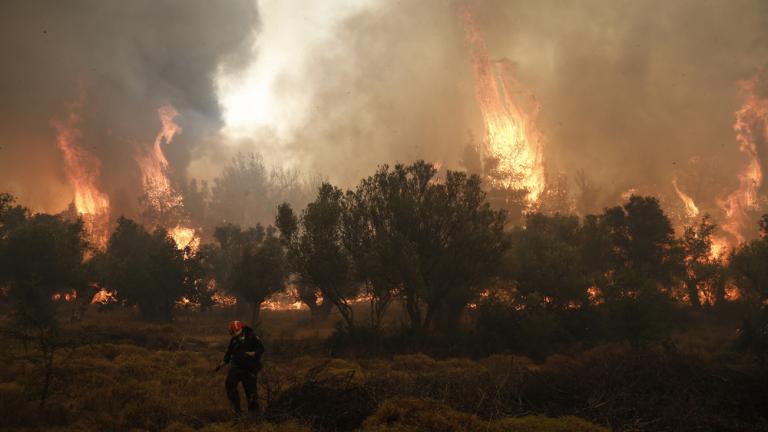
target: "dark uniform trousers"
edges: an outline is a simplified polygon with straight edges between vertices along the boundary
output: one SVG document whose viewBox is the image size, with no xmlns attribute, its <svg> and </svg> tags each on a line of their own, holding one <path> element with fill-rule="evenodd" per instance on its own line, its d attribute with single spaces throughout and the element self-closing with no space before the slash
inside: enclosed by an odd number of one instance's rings
<svg viewBox="0 0 768 432">
<path fill-rule="evenodd" d="M 238 385 L 241 381 L 244 389 L 248 406 L 248 411 L 254 413 L 258 413 L 257 384 L 257 370 L 249 370 L 239 367 L 233 365 L 229 370 L 225 382 L 226 391 L 231 404 L 236 412 L 241 412 Z"/>
</svg>

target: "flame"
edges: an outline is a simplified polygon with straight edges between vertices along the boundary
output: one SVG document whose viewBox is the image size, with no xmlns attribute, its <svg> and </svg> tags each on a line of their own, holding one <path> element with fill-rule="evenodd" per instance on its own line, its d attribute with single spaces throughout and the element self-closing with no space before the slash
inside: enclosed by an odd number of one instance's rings
<svg viewBox="0 0 768 432">
<path fill-rule="evenodd" d="M 735 114 L 735 121 L 734 128 L 740 151 L 749 157 L 748 163 L 738 175 L 739 181 L 739 188 L 717 203 L 725 211 L 726 220 L 721 227 L 730 234 L 738 245 L 745 240 L 744 230 L 750 223 L 747 211 L 756 209 L 758 204 L 758 194 L 763 178 L 756 140 L 761 139 L 768 142 L 768 98 L 761 98 L 757 96 L 755 91 L 758 83 L 757 75 L 750 80 L 741 82 L 741 91 L 745 98 L 745 102 Z"/>
<path fill-rule="evenodd" d="M 164 105 L 157 110 L 161 124 L 161 129 L 155 139 L 152 149 L 144 154 L 139 154 L 136 158 L 142 173 L 142 179 L 148 205 L 161 214 L 170 209 L 183 207 L 183 198 L 173 187 L 167 174 L 169 165 L 162 149 L 163 144 L 167 145 L 171 143 L 175 135 L 182 132 L 182 128 L 173 121 L 179 114 L 172 105 Z M 190 247 L 194 252 L 199 247 L 200 239 L 194 228 L 178 225 L 169 230 L 169 234 L 174 240 L 179 249 Z"/>
<path fill-rule="evenodd" d="M 265 310 L 279 311 L 290 310 L 308 310 L 308 306 L 302 302 L 296 299 L 293 295 L 286 293 L 279 293 L 272 296 L 261 304 L 261 308 Z"/>
<path fill-rule="evenodd" d="M 101 169 L 99 160 L 92 154 L 77 144 L 83 135 L 79 129 L 80 117 L 77 112 L 83 105 L 83 95 L 77 101 L 71 104 L 69 111 L 65 119 L 52 119 L 52 124 L 56 131 L 56 142 L 64 157 L 68 177 L 74 189 L 74 204 L 77 212 L 83 220 L 91 243 L 101 249 L 106 247 L 109 234 L 109 208 L 110 204 L 108 196 L 99 190 L 96 185 Z"/>
<path fill-rule="evenodd" d="M 238 303 L 235 297 L 216 292 L 211 297 L 215 305 L 222 307 L 232 306 Z"/>
<path fill-rule="evenodd" d="M 684 204 L 686 209 L 686 215 L 690 218 L 694 218 L 698 216 L 700 212 L 694 201 L 691 197 L 680 190 L 677 182 L 677 178 L 673 177 L 672 183 L 675 190 L 678 196 Z"/>
<path fill-rule="evenodd" d="M 91 304 L 105 304 L 117 301 L 117 290 L 111 291 L 104 288 L 102 288 L 92 297 Z"/>
<path fill-rule="evenodd" d="M 524 188 L 528 190 L 528 204 L 536 203 L 545 188 L 545 180 L 543 160 L 543 137 L 535 125 L 540 107 L 533 96 L 511 75 L 511 65 L 509 61 L 491 61 L 483 36 L 479 30 L 468 5 L 464 5 L 459 13 L 464 25 L 466 41 L 470 47 L 475 75 L 476 96 L 484 122 L 484 140 L 481 152 L 485 158 L 492 158 L 498 160 L 498 165 L 494 170 L 499 174 L 498 179 L 491 178 L 491 183 L 506 188 Z M 530 101 L 532 107 L 528 112 L 516 103 L 516 99 L 525 95 Z"/>
<path fill-rule="evenodd" d="M 732 284 L 728 284 L 725 288 L 725 299 L 728 301 L 735 301 L 740 299 L 741 297 L 741 291 L 736 285 Z"/>
<path fill-rule="evenodd" d="M 638 195 L 640 194 L 639 189 L 635 188 L 630 188 L 620 194 L 621 198 L 623 201 L 627 201 L 634 195 Z"/>
<path fill-rule="evenodd" d="M 189 247 L 193 252 L 197 250 L 200 244 L 200 239 L 195 230 L 196 229 L 181 226 L 177 226 L 169 231 L 169 235 L 173 238 L 178 248 L 183 249 Z"/>
<path fill-rule="evenodd" d="M 148 201 L 148 205 L 157 210 L 161 210 L 176 207 L 182 205 L 182 196 L 174 190 L 167 175 L 168 162 L 164 155 L 162 148 L 163 143 L 170 144 L 176 134 L 183 130 L 174 122 L 174 118 L 178 116 L 176 109 L 168 104 L 157 109 L 162 126 L 155 140 L 151 150 L 144 154 L 140 154 L 136 158 L 142 173 L 142 180 Z"/>
<path fill-rule="evenodd" d="M 710 258 L 718 260 L 727 256 L 727 253 L 730 247 L 728 240 L 722 237 L 718 236 L 712 236 L 712 242 L 710 248 Z"/>
<path fill-rule="evenodd" d="M 593 286 L 587 289 L 587 293 L 590 304 L 594 305 L 598 305 L 603 304 L 605 300 L 604 300 L 602 291 L 598 286 Z"/>
</svg>

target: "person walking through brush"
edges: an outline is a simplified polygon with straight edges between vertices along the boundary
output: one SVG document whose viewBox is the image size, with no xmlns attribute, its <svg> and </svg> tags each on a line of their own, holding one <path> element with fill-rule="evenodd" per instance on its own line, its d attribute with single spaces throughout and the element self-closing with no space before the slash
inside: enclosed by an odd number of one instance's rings
<svg viewBox="0 0 768 432">
<path fill-rule="evenodd" d="M 258 415 L 257 384 L 257 375 L 261 368 L 261 357 L 264 351 L 263 343 L 250 327 L 246 326 L 240 321 L 233 321 L 228 324 L 231 338 L 222 363 L 216 368 L 217 371 L 226 364 L 231 364 L 225 382 L 226 393 L 233 408 L 237 415 L 241 413 L 240 399 L 237 385 L 242 382 L 247 401 L 247 408 L 250 415 Z"/>
</svg>

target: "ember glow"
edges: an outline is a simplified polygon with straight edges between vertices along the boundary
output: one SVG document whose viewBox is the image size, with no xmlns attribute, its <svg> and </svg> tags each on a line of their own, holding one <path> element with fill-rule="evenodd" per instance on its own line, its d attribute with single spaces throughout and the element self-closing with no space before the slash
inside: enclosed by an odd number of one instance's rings
<svg viewBox="0 0 768 432">
<path fill-rule="evenodd" d="M 71 302 L 76 300 L 78 296 L 77 291 L 73 289 L 65 292 L 56 292 L 51 296 L 51 300 L 55 302 L 63 301 L 67 302 Z"/>
<path fill-rule="evenodd" d="M 484 38 L 477 25 L 469 6 L 465 5 L 460 12 L 466 39 L 470 49 L 475 76 L 475 84 L 476 98 L 481 111 L 484 123 L 484 138 L 480 153 L 485 158 L 495 159 L 498 164 L 495 168 L 491 182 L 506 188 L 525 188 L 528 192 L 528 200 L 531 204 L 537 202 L 546 187 L 543 158 L 543 137 L 536 126 L 537 118 L 540 106 L 531 93 L 520 84 L 514 77 L 511 63 L 506 60 L 491 60 Z M 523 108 L 522 102 L 528 102 L 528 109 Z"/>
<path fill-rule="evenodd" d="M 98 189 L 97 184 L 101 167 L 99 160 L 92 154 L 80 146 L 78 142 L 82 136 L 79 126 L 81 120 L 78 111 L 83 107 L 83 96 L 79 100 L 70 105 L 68 113 L 64 119 L 54 119 L 52 123 L 56 131 L 56 142 L 64 157 L 67 175 L 74 190 L 74 203 L 77 213 L 83 219 L 91 244 L 101 249 L 105 248 L 109 234 L 109 197 Z"/>
<path fill-rule="evenodd" d="M 741 108 L 735 113 L 735 119 L 734 129 L 740 150 L 748 159 L 747 164 L 738 175 L 739 183 L 739 188 L 718 202 L 725 215 L 725 219 L 722 224 L 723 229 L 730 234 L 735 243 L 739 244 L 745 242 L 745 230 L 754 223 L 749 216 L 749 212 L 758 208 L 759 202 L 759 192 L 763 179 L 763 175 L 758 147 L 758 142 L 765 144 L 768 140 L 768 98 L 761 98 L 756 95 L 756 87 L 760 79 L 756 76 L 750 80 L 741 83 L 741 88 L 745 101 Z"/>
</svg>

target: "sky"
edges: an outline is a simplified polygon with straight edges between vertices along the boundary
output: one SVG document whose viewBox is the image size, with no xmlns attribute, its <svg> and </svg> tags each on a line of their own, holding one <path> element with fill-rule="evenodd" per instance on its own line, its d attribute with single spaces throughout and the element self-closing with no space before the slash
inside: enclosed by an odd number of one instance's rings
<svg viewBox="0 0 768 432">
<path fill-rule="evenodd" d="M 214 178 L 237 152 L 260 152 L 267 163 L 295 167 L 308 174 L 318 174 L 348 188 L 383 163 L 408 162 L 422 158 L 460 169 L 464 146 L 482 139 L 483 125 L 475 94 L 473 71 L 455 1 L 429 0 L 226 1 L 214 6 L 203 0 L 117 1 L 75 0 L 69 2 L 8 0 L 0 3 L 0 54 L 5 59 L 0 78 L 0 188 L 36 210 L 59 211 L 72 200 L 72 189 L 52 125 L 81 95 L 81 143 L 101 161 L 98 182 L 117 208 L 133 210 L 141 175 L 133 159 L 137 149 L 152 142 L 160 127 L 156 109 L 171 103 L 181 115 L 176 119 L 184 131 L 165 147 L 174 182 Z M 469 1 L 492 58 L 511 61 L 515 78 L 535 96 L 541 107 L 538 126 L 545 139 L 544 154 L 548 172 L 571 179 L 581 170 L 603 189 L 606 204 L 628 189 L 671 195 L 673 178 L 705 208 L 716 208 L 717 197 L 738 186 L 738 171 L 746 162 L 733 133 L 734 114 L 744 102 L 738 83 L 758 75 L 768 59 L 768 3 L 758 0 L 594 0 L 572 1 L 477 0 Z"/>
</svg>

